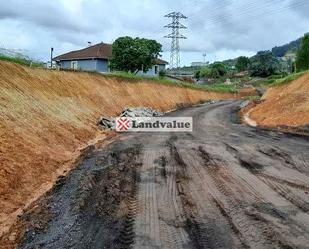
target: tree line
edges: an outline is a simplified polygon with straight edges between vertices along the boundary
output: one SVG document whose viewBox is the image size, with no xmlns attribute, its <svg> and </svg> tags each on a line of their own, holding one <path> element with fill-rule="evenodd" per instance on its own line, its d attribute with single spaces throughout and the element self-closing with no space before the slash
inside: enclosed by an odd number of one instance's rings
<svg viewBox="0 0 309 249">
<path fill-rule="evenodd" d="M 289 58 L 287 61 L 284 61 L 275 56 L 272 51 L 260 51 L 254 56 L 250 58 L 245 56 L 238 57 L 234 63 L 236 65 L 232 68 L 227 63 L 221 62 L 216 62 L 195 72 L 195 77 L 198 78 L 204 77 L 211 78 L 219 78 L 228 74 L 229 72 L 234 71 L 239 72 L 248 71 L 251 76 L 266 77 L 273 75 L 304 71 L 309 69 L 309 34 L 307 34 L 301 39 L 301 43 L 296 53 L 296 61 L 292 62 Z"/>
</svg>

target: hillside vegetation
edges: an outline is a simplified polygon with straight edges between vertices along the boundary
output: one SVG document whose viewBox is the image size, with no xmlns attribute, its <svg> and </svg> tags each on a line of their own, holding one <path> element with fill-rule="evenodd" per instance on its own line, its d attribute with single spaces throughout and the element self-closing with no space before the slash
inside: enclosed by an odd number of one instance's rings
<svg viewBox="0 0 309 249">
<path fill-rule="evenodd" d="M 277 46 L 273 48 L 271 50 L 274 56 L 278 57 L 282 57 L 288 53 L 288 52 L 292 52 L 296 53 L 300 46 L 302 41 L 303 37 L 302 37 L 281 46 Z"/>
<path fill-rule="evenodd" d="M 191 104 L 210 99 L 229 99 L 239 97 L 235 94 L 208 92 L 182 87 L 175 85 L 158 83 L 154 81 L 132 81 L 121 78 L 104 76 L 97 74 L 73 72 L 51 71 L 35 68 L 35 69 L 7 62 L 0 62 L 0 197 L 0 234 L 8 230 L 23 207 L 31 200 L 48 189 L 58 176 L 68 169 L 72 159 L 77 152 L 90 141 L 104 136 L 104 132 L 99 131 L 96 122 L 101 115 L 114 116 L 121 112 L 125 106 L 148 106 L 163 111 L 171 110 L 181 103 Z"/>
</svg>

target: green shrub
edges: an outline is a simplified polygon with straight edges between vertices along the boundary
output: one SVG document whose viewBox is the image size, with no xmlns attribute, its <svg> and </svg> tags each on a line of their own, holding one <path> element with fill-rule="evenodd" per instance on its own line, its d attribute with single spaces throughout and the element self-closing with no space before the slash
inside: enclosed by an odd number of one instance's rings
<svg viewBox="0 0 309 249">
<path fill-rule="evenodd" d="M 160 70 L 159 73 L 159 77 L 161 77 L 161 78 L 166 76 L 166 71 L 164 70 Z"/>
<path fill-rule="evenodd" d="M 270 51 L 260 51 L 262 52 L 258 52 L 255 56 L 251 58 L 251 62 L 250 69 L 251 76 L 254 76 L 267 77 L 274 74 L 278 74 L 282 72 L 281 71 L 279 60 L 275 57 L 273 55 Z"/>
<path fill-rule="evenodd" d="M 1 54 L 0 55 L 0 60 L 15 63 L 26 66 L 38 67 L 42 67 L 43 65 L 43 63 L 38 61 L 36 61 L 26 57 L 13 57 Z"/>
</svg>

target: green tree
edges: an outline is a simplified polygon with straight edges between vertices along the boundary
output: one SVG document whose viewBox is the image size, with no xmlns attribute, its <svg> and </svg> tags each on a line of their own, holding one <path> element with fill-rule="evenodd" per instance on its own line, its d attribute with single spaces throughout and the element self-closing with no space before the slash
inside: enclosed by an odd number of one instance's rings
<svg viewBox="0 0 309 249">
<path fill-rule="evenodd" d="M 153 66 L 153 62 L 156 58 L 160 56 L 160 53 L 162 49 L 162 45 L 156 41 L 142 38 L 132 38 L 127 36 L 125 37 L 121 37 L 116 40 L 113 44 L 112 50 L 112 57 L 110 62 L 110 66 L 112 70 L 126 71 L 126 72 L 137 73 L 138 71 L 142 71 L 146 72 Z"/>
<path fill-rule="evenodd" d="M 194 76 L 198 81 L 200 79 L 201 75 L 201 71 L 199 70 L 194 72 Z"/>
<path fill-rule="evenodd" d="M 211 69 L 207 67 L 203 67 L 200 71 L 200 76 L 203 77 L 211 77 Z"/>
<path fill-rule="evenodd" d="M 216 62 L 211 65 L 210 64 L 210 69 L 211 73 L 210 74 L 212 78 L 219 78 L 226 75 L 227 73 L 227 69 L 224 63 L 220 62 Z"/>
<path fill-rule="evenodd" d="M 267 77 L 271 75 L 280 73 L 281 71 L 279 60 L 275 57 L 273 55 L 270 51 L 261 51 L 251 58 L 251 64 L 249 69 L 252 76 L 256 76 Z"/>
<path fill-rule="evenodd" d="M 242 72 L 243 71 L 248 70 L 248 69 L 250 65 L 250 60 L 249 58 L 244 56 L 239 56 L 241 57 L 237 58 L 236 64 L 235 66 L 238 71 L 238 72 Z"/>
<path fill-rule="evenodd" d="M 199 70 L 198 72 L 198 76 L 200 77 L 215 78 L 219 78 L 227 74 L 227 69 L 224 63 L 218 62 L 216 62 L 210 65 L 211 66 L 201 68 L 200 72 Z"/>
<path fill-rule="evenodd" d="M 299 73 L 301 71 L 308 70 L 309 68 L 309 34 L 306 34 L 303 39 L 301 44 L 300 48 L 297 53 L 296 64 L 296 69 Z"/>
</svg>

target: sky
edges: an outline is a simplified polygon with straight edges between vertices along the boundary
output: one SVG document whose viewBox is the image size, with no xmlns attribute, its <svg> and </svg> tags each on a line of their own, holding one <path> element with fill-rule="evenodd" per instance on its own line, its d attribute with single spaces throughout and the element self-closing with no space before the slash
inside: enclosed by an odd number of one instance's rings
<svg viewBox="0 0 309 249">
<path fill-rule="evenodd" d="M 0 48 L 17 49 L 36 59 L 47 61 L 49 57 L 50 47 L 54 47 L 55 55 L 86 47 L 89 40 L 94 44 L 100 42 L 111 43 L 120 36 L 142 37 L 156 40 L 163 45 L 163 59 L 169 61 L 171 40 L 163 37 L 171 31 L 163 27 L 171 21 L 164 16 L 169 13 L 175 11 L 182 13 L 189 18 L 180 21 L 189 28 L 180 31 L 188 38 L 180 41 L 181 55 L 181 65 L 189 65 L 193 62 L 203 62 L 203 53 L 206 53 L 206 60 L 210 62 L 233 58 L 243 55 L 248 56 L 254 55 L 257 51 L 270 49 L 275 46 L 284 44 L 300 37 L 309 30 L 309 0 L 303 0 L 116 0 L 51 0 L 47 1 L 37 0 L 0 0 Z"/>
</svg>

